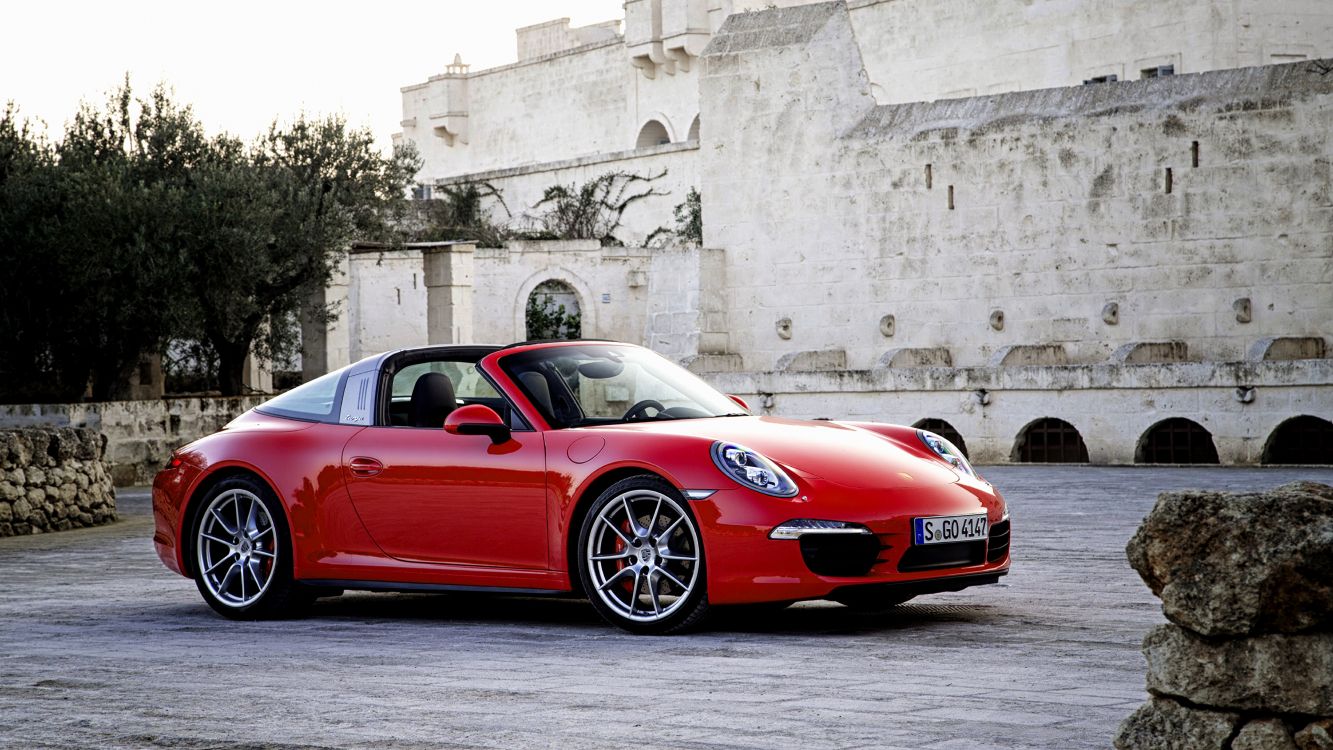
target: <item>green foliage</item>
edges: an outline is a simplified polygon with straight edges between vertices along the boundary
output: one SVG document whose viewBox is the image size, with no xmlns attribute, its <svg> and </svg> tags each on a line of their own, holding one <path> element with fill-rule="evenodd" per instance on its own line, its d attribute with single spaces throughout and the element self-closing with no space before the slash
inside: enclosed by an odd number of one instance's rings
<svg viewBox="0 0 1333 750">
<path fill-rule="evenodd" d="M 650 246 L 657 246 L 667 244 L 673 241 L 697 246 L 702 244 L 702 225 L 701 196 L 697 189 L 692 187 L 683 202 L 674 206 L 675 228 L 660 227 L 648 236 L 646 244 Z"/>
<path fill-rule="evenodd" d="M 676 223 L 675 234 L 683 241 L 697 245 L 701 245 L 703 240 L 701 196 L 697 189 L 692 187 L 688 193 L 685 201 L 675 207 L 674 212 Z"/>
<path fill-rule="evenodd" d="M 528 340 L 577 339 L 581 337 L 581 316 L 578 312 L 568 313 L 564 305 L 555 303 L 551 293 L 540 287 L 529 296 L 526 309 L 526 331 Z"/>
<path fill-rule="evenodd" d="M 490 210 L 486 206 L 486 201 L 495 201 L 509 216 L 509 211 L 499 190 L 487 182 L 468 182 L 463 184 L 439 186 L 434 189 L 437 197 L 424 202 L 424 229 L 417 234 L 415 239 L 425 241 L 471 241 L 482 247 L 503 247 L 510 234 L 504 226 L 494 221 Z"/>
<path fill-rule="evenodd" d="M 666 175 L 664 170 L 658 174 L 646 176 L 627 173 L 622 171 L 608 172 L 581 185 L 555 185 L 547 188 L 535 208 L 544 209 L 537 217 L 540 230 L 527 236 L 533 239 L 596 239 L 603 245 L 624 245 L 613 233 L 620 227 L 623 213 L 633 203 L 652 196 L 668 195 L 651 187 L 651 183 Z"/>
<path fill-rule="evenodd" d="M 415 152 L 400 150 L 387 158 L 376 151 L 369 131 L 350 129 L 342 118 L 299 118 L 285 126 L 276 125 L 249 145 L 229 136 L 209 137 L 189 107 L 177 104 L 163 87 L 136 101 L 127 82 L 101 107 L 83 106 L 56 145 L 30 130 L 11 105 L 0 119 L 0 261 L 21 281 L 0 287 L 0 395 L 10 401 L 78 399 L 91 380 L 94 399 L 123 398 L 133 371 L 144 353 L 165 352 L 168 371 L 180 374 L 192 366 L 196 381 L 217 385 L 227 396 L 240 393 L 245 356 L 252 351 L 265 358 L 288 358 L 298 346 L 297 314 L 310 296 L 330 280 L 340 253 L 353 238 L 391 239 L 389 225 L 401 212 L 406 184 L 419 165 Z M 310 314 L 329 317 L 337 311 L 316 307 Z"/>
</svg>

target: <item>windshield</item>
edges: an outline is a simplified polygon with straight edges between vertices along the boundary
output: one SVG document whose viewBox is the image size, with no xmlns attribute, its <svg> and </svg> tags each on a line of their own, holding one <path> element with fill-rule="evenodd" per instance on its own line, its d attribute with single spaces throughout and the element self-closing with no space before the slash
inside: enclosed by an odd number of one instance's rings
<svg viewBox="0 0 1333 750">
<path fill-rule="evenodd" d="M 649 350 L 627 346 L 588 344 L 537 349 L 504 357 L 499 364 L 554 428 L 612 424 L 628 422 L 741 415 L 743 411 L 735 402 L 713 389 L 694 375 Z"/>
</svg>

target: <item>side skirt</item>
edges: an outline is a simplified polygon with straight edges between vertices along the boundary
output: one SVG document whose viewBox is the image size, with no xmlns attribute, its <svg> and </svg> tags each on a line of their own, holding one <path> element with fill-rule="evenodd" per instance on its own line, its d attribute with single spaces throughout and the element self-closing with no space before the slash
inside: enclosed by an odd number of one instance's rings
<svg viewBox="0 0 1333 750">
<path fill-rule="evenodd" d="M 321 588 L 400 593 L 426 593 L 471 592 L 541 596 L 573 596 L 572 592 L 547 589 L 441 584 L 332 579 L 300 579 L 298 583 L 309 586 Z"/>
</svg>

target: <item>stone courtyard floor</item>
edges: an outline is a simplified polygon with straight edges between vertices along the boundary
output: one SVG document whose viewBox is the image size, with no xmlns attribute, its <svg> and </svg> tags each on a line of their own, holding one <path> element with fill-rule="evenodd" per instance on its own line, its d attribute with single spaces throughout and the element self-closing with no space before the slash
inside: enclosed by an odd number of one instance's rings
<svg viewBox="0 0 1333 750">
<path fill-rule="evenodd" d="M 319 603 L 309 620 L 232 624 L 211 613 L 190 582 L 163 569 L 150 546 L 151 522 L 145 490 L 120 491 L 121 522 L 102 528 L 0 540 L 0 748 L 85 747 L 294 748 L 637 747 L 1107 748 L 1119 722 L 1144 700 L 1140 638 L 1161 617 L 1157 604 L 1124 560 L 1124 545 L 1159 491 L 1176 488 L 1257 489 L 1304 477 L 1333 484 L 1333 470 L 996 467 L 983 472 L 1005 492 L 1014 514 L 1014 569 L 1001 585 L 919 599 L 882 616 L 860 616 L 832 603 L 805 603 L 775 615 L 726 618 L 704 633 L 666 638 L 633 637 L 601 624 L 584 601 L 449 595 L 352 594 Z"/>
</svg>

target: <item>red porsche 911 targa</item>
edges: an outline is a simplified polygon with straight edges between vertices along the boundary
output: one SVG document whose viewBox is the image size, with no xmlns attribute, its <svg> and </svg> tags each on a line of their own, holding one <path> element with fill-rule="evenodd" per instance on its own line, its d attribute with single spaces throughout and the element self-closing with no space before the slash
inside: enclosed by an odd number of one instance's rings
<svg viewBox="0 0 1333 750">
<path fill-rule="evenodd" d="M 508 347 L 440 346 L 396 351 L 366 359 L 295 388 L 245 413 L 221 430 L 177 450 L 154 481 L 155 549 L 168 568 L 195 580 L 204 600 L 225 617 L 248 619 L 296 614 L 315 599 L 348 590 L 399 591 L 485 590 L 529 594 L 581 593 L 607 621 L 636 633 L 674 633 L 699 625 L 713 606 L 829 599 L 863 609 L 887 608 L 918 595 L 993 583 L 1009 570 L 1010 521 L 1005 502 L 950 442 L 934 434 L 902 426 L 752 416 L 742 400 L 720 394 L 690 373 L 647 349 L 611 341 L 525 343 Z"/>
</svg>

